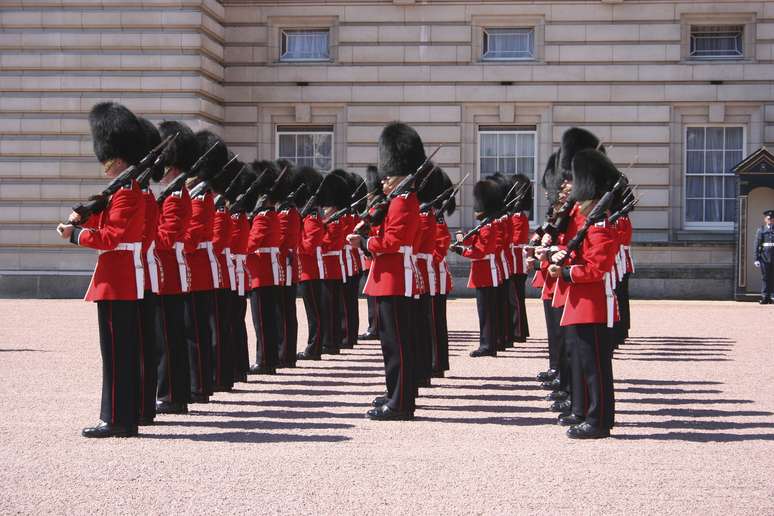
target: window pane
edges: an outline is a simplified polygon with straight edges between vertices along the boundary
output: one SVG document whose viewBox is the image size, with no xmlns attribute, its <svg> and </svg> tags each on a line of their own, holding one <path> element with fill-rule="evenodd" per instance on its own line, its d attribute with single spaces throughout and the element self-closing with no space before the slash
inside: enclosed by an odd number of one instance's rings
<svg viewBox="0 0 774 516">
<path fill-rule="evenodd" d="M 723 127 L 710 127 L 706 129 L 706 150 L 724 150 L 724 136 L 725 132 Z"/>
<path fill-rule="evenodd" d="M 729 198 L 735 198 L 737 194 L 737 178 L 734 176 L 724 176 L 724 197 Z"/>
<path fill-rule="evenodd" d="M 718 199 L 705 199 L 704 222 L 722 222 L 722 200 Z"/>
<path fill-rule="evenodd" d="M 688 151 L 687 153 L 686 174 L 704 174 L 704 155 L 703 151 Z"/>
<path fill-rule="evenodd" d="M 517 173 L 523 174 L 534 181 L 534 158 L 529 157 L 525 158 L 517 158 Z"/>
<path fill-rule="evenodd" d="M 300 157 L 309 157 L 313 156 L 313 145 L 312 140 L 313 136 L 310 134 L 301 134 L 296 136 L 296 155 Z"/>
<path fill-rule="evenodd" d="M 484 51 L 482 57 L 485 59 L 500 59 L 504 60 L 513 59 L 528 59 L 533 57 L 534 53 L 534 33 L 533 29 L 521 28 L 523 29 L 496 28 L 498 29 L 486 29 L 483 35 L 484 39 L 483 46 Z"/>
<path fill-rule="evenodd" d="M 493 174 L 497 171 L 497 158 L 481 158 L 481 175 L 485 176 Z"/>
<path fill-rule="evenodd" d="M 512 157 L 516 156 L 516 134 L 499 134 L 498 137 L 498 155 Z"/>
<path fill-rule="evenodd" d="M 288 30 L 283 32 L 282 39 L 282 49 L 281 60 L 324 60 L 329 58 L 328 41 L 328 30 Z"/>
<path fill-rule="evenodd" d="M 736 199 L 730 200 L 724 200 L 724 214 L 723 218 L 724 222 L 736 222 L 736 214 L 737 210 L 736 203 Z"/>
<path fill-rule="evenodd" d="M 708 151 L 706 154 L 706 167 L 705 172 L 708 174 L 720 174 L 724 172 L 723 163 L 723 151 Z"/>
<path fill-rule="evenodd" d="M 686 222 L 701 222 L 703 217 L 703 200 L 686 200 Z"/>
<path fill-rule="evenodd" d="M 531 134 L 519 134 L 518 137 L 518 143 L 517 152 L 518 156 L 523 157 L 534 157 L 535 150 L 534 147 L 534 141 L 535 136 Z"/>
<path fill-rule="evenodd" d="M 704 58 L 736 58 L 743 57 L 743 26 L 695 26 L 691 27 L 690 48 L 690 55 L 693 57 Z"/>
<path fill-rule="evenodd" d="M 295 135 L 287 134 L 283 134 L 279 136 L 279 158 L 295 159 Z"/>
<path fill-rule="evenodd" d="M 511 157 L 504 158 L 498 158 L 498 171 L 504 174 L 508 175 L 512 175 L 516 173 L 516 160 Z"/>
<path fill-rule="evenodd" d="M 300 132 L 298 133 L 287 133 L 279 134 L 279 143 L 278 158 L 282 158 L 290 160 L 298 166 L 311 166 L 323 170 L 329 170 L 333 167 L 332 146 L 332 141 L 333 135 L 330 133 Z"/>
<path fill-rule="evenodd" d="M 702 198 L 704 193 L 704 178 L 700 177 L 687 177 L 686 180 L 686 198 Z"/>
<path fill-rule="evenodd" d="M 705 198 L 718 198 L 723 197 L 723 178 L 716 176 L 710 176 L 705 179 Z"/>
<path fill-rule="evenodd" d="M 742 151 L 727 151 L 725 154 L 725 168 L 724 172 L 728 173 L 738 164 L 742 161 Z"/>
<path fill-rule="evenodd" d="M 704 136 L 705 132 L 704 128 L 691 127 L 687 129 L 687 150 L 704 150 Z"/>
<path fill-rule="evenodd" d="M 482 157 L 486 156 L 488 157 L 497 155 L 497 134 L 481 134 L 480 141 L 481 139 L 481 146 L 480 153 Z"/>
</svg>

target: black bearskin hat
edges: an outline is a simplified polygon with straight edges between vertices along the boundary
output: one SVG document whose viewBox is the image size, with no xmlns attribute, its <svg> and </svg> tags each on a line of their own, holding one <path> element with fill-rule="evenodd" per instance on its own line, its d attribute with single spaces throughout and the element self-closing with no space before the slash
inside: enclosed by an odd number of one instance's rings
<svg viewBox="0 0 774 516">
<path fill-rule="evenodd" d="M 175 121 L 164 121 L 159 126 L 159 131 L 163 140 L 170 135 L 178 134 L 177 138 L 163 153 L 165 166 L 178 168 L 182 171 L 186 171 L 190 169 L 196 161 L 198 154 L 197 150 L 198 148 L 196 139 L 192 130 L 185 124 Z"/>
<path fill-rule="evenodd" d="M 228 166 L 224 166 L 219 174 L 210 179 L 210 185 L 213 191 L 219 194 L 223 194 L 239 172 L 244 163 L 238 160 L 231 161 L 235 156 L 234 152 L 228 151 L 227 160 Z"/>
<path fill-rule="evenodd" d="M 379 139 L 379 177 L 404 176 L 415 172 L 426 159 L 423 143 L 419 135 L 412 127 L 400 122 L 394 122 L 387 125 L 383 130 Z"/>
<path fill-rule="evenodd" d="M 203 130 L 196 133 L 195 137 L 197 144 L 197 159 L 201 156 L 215 144 L 219 143 L 205 159 L 201 167 L 198 171 L 197 176 L 203 180 L 211 180 L 220 173 L 223 167 L 228 161 L 228 150 L 225 144 L 219 136 L 208 130 Z"/>
<path fill-rule="evenodd" d="M 239 195 L 243 194 L 257 178 L 257 176 L 251 165 L 236 160 L 229 168 L 235 167 L 239 176 L 235 178 L 236 182 L 233 189 L 228 194 L 226 197 L 228 201 L 233 203 Z M 253 197 L 253 205 L 257 198 L 258 197 Z M 239 167 L 236 167 L 235 163 L 239 163 Z M 238 170 L 243 170 L 240 174 Z"/>
<path fill-rule="evenodd" d="M 252 164 L 253 170 L 260 179 L 260 185 L 258 188 L 258 194 L 265 194 L 273 185 L 279 174 L 279 172 L 274 162 L 266 160 L 255 160 Z"/>
<path fill-rule="evenodd" d="M 572 180 L 572 174 L 570 169 L 565 170 L 558 166 L 559 152 L 557 151 L 550 156 L 548 161 L 542 178 L 541 183 L 546 192 L 546 196 L 550 204 L 554 204 L 558 202 L 559 193 L 561 190 L 563 182 Z"/>
<path fill-rule="evenodd" d="M 162 140 L 158 129 L 148 119 L 141 117 L 137 117 L 145 133 L 146 139 L 146 147 L 145 154 L 148 154 L 153 149 L 160 144 Z M 151 180 L 158 183 L 164 174 L 164 169 L 162 165 L 157 167 L 154 167 L 151 173 Z"/>
<path fill-rule="evenodd" d="M 293 189 L 293 185 L 296 183 L 295 178 L 295 166 L 290 162 L 286 160 L 277 160 L 274 167 L 278 174 L 282 174 L 282 170 L 286 170 L 284 174 L 281 178 L 277 176 L 279 182 L 274 190 L 269 197 L 271 201 L 284 201 Z"/>
<path fill-rule="evenodd" d="M 338 209 L 342 209 L 349 205 L 351 197 L 352 191 L 350 180 L 348 173 L 342 169 L 336 169 L 327 175 L 322 188 L 318 197 L 319 205 L 326 207 L 334 207 Z"/>
<path fill-rule="evenodd" d="M 366 174 L 367 192 L 373 196 L 377 196 L 382 195 L 382 186 L 377 167 L 373 165 L 369 165 L 366 169 Z"/>
<path fill-rule="evenodd" d="M 365 210 L 367 206 L 367 199 L 365 198 L 368 192 L 368 189 L 364 179 L 359 174 L 350 172 L 350 179 L 352 190 L 352 203 L 361 199 L 363 200 L 354 207 L 354 211 L 359 213 Z"/>
<path fill-rule="evenodd" d="M 615 183 L 621 174 L 607 156 L 601 152 L 593 149 L 587 149 L 577 152 L 572 162 L 573 180 L 573 198 L 579 202 L 601 198 Z"/>
<path fill-rule="evenodd" d="M 439 167 L 436 171 L 434 163 L 429 163 L 426 169 L 427 172 L 422 174 L 418 179 L 417 188 L 417 196 L 420 203 L 430 202 L 443 192 L 443 178 L 442 171 Z"/>
<path fill-rule="evenodd" d="M 474 201 L 474 211 L 483 213 L 489 215 L 494 213 L 502 208 L 503 197 L 504 193 L 501 186 L 496 180 L 490 179 L 484 179 L 479 181 L 475 184 L 473 189 Z"/>
<path fill-rule="evenodd" d="M 454 186 L 451 179 L 446 172 L 441 169 L 435 173 L 440 173 L 442 184 L 441 190 L 442 192 Z M 456 196 L 451 198 L 451 199 L 447 206 L 445 214 L 437 214 L 442 216 L 445 215 L 451 215 L 456 209 Z M 438 202 L 434 207 L 438 210 L 441 206 L 441 205 L 445 200 Z"/>
<path fill-rule="evenodd" d="M 100 162 L 104 163 L 112 159 L 122 159 L 131 165 L 138 163 L 146 155 L 146 136 L 143 127 L 135 115 L 123 105 L 111 102 L 105 102 L 94 105 L 89 114 L 89 120 L 95 155 Z"/>
<path fill-rule="evenodd" d="M 596 149 L 600 144 L 600 140 L 592 133 L 588 130 L 576 127 L 572 127 L 564 132 L 562 136 L 560 152 L 560 167 L 567 171 L 571 170 L 572 161 L 576 153 L 585 149 Z M 604 152 L 604 147 L 600 147 L 599 151 Z"/>
<path fill-rule="evenodd" d="M 306 189 L 302 190 L 296 198 L 296 204 L 301 207 L 306 204 L 311 196 L 316 192 L 323 180 L 322 174 L 312 167 L 302 166 L 296 170 L 296 177 L 299 182 L 299 187 L 301 183 L 306 184 Z"/>
<path fill-rule="evenodd" d="M 512 177 L 512 185 L 515 185 L 513 196 L 517 194 L 526 186 L 526 192 L 522 197 L 522 199 L 514 208 L 519 211 L 532 211 L 533 203 L 533 189 L 530 178 L 523 174 L 517 174 Z"/>
</svg>

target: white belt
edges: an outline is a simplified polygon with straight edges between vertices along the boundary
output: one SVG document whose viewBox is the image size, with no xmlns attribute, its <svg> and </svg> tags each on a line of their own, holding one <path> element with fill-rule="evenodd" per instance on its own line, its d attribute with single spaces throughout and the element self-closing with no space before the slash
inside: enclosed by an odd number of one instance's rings
<svg viewBox="0 0 774 516">
<path fill-rule="evenodd" d="M 342 277 L 342 282 L 345 283 L 347 279 L 347 274 L 343 258 L 342 257 L 342 251 L 341 250 L 337 251 L 333 251 L 322 253 L 322 256 L 337 256 L 339 259 Z"/>
<path fill-rule="evenodd" d="M 116 247 L 110 250 L 98 250 L 98 255 L 118 251 L 130 251 L 133 253 L 133 257 L 135 273 L 137 299 L 143 299 L 144 295 L 144 270 L 141 257 L 142 253 L 142 242 L 129 242 L 127 243 L 120 243 L 116 245 Z"/>
<path fill-rule="evenodd" d="M 240 296 L 245 296 L 245 268 L 246 254 L 234 254 L 235 268 L 235 273 L 237 281 L 237 291 Z"/>
<path fill-rule="evenodd" d="M 413 250 L 412 246 L 401 246 L 399 250 L 404 256 L 403 264 L 404 266 L 404 297 L 413 297 L 413 276 L 414 272 L 412 259 L 413 255 Z"/>
<path fill-rule="evenodd" d="M 436 296 L 435 271 L 433 265 L 433 255 L 428 253 L 418 253 L 415 255 L 418 259 L 422 259 L 426 261 L 427 272 L 429 285 L 429 292 L 431 296 Z"/>
<path fill-rule="evenodd" d="M 444 258 L 439 264 L 439 277 L 440 275 L 439 284 L 440 295 L 447 295 L 446 286 L 447 274 L 448 274 L 447 270 L 446 259 Z"/>
<path fill-rule="evenodd" d="M 612 283 L 613 281 L 611 273 L 605 273 L 604 276 L 605 291 L 606 297 L 606 305 L 607 311 L 606 315 L 607 319 L 607 327 L 611 329 L 614 325 L 614 312 L 615 300 Z"/>
<path fill-rule="evenodd" d="M 285 286 L 291 286 L 292 284 L 293 268 L 293 264 L 292 257 L 289 253 L 286 259 L 286 277 Z"/>
<path fill-rule="evenodd" d="M 230 288 L 232 291 L 236 289 L 235 266 L 232 258 L 232 254 L 229 247 L 223 249 L 222 253 L 225 257 L 226 265 L 227 266 L 230 283 Z"/>
<path fill-rule="evenodd" d="M 774 242 L 768 243 L 768 242 L 766 243 L 762 243 L 762 246 L 765 247 L 774 247 Z"/>
<path fill-rule="evenodd" d="M 156 259 L 155 250 L 156 245 L 154 240 L 150 245 L 146 253 L 146 259 L 148 266 L 148 271 L 152 292 L 158 294 L 159 292 L 159 274 L 158 263 Z"/>
<path fill-rule="evenodd" d="M 501 249 L 500 254 L 500 258 L 503 268 L 504 274 L 504 278 L 506 278 L 510 277 L 510 270 L 508 266 L 507 260 L 505 256 L 505 251 Z"/>
<path fill-rule="evenodd" d="M 213 250 L 213 246 L 211 241 L 204 241 L 206 242 L 201 242 L 197 245 L 197 249 L 206 249 L 210 263 L 213 284 L 213 288 L 218 289 L 220 284 L 219 277 L 219 269 L 218 262 L 214 254 Z"/>
<path fill-rule="evenodd" d="M 490 254 L 485 258 L 489 260 L 492 279 L 493 285 L 495 287 L 499 286 L 496 262 L 495 254 Z"/>
<path fill-rule="evenodd" d="M 359 248 L 357 249 L 360 260 L 361 266 L 361 271 L 365 271 L 367 267 L 365 254 L 362 249 Z"/>
<path fill-rule="evenodd" d="M 322 256 L 322 251 L 320 246 L 315 247 L 315 251 L 318 267 L 319 275 L 319 279 L 325 279 L 325 273 L 324 262 Z"/>
<path fill-rule="evenodd" d="M 633 256 L 631 250 L 631 246 L 624 246 L 625 251 L 628 256 L 628 260 L 631 265 L 633 274 L 635 272 L 635 268 Z"/>
<path fill-rule="evenodd" d="M 187 264 L 184 253 L 184 242 L 175 242 L 174 246 L 179 273 L 182 292 L 187 292 L 191 289 L 189 287 L 188 276 L 188 269 Z"/>
<path fill-rule="evenodd" d="M 279 285 L 279 263 L 278 259 L 279 249 L 278 247 L 265 247 L 263 248 L 258 248 L 255 252 L 255 254 L 269 254 L 271 259 L 272 270 L 274 285 Z"/>
<path fill-rule="evenodd" d="M 347 276 L 350 277 L 354 274 L 352 257 L 351 253 L 352 249 L 352 245 L 345 245 L 344 251 L 346 258 L 346 262 Z"/>
</svg>

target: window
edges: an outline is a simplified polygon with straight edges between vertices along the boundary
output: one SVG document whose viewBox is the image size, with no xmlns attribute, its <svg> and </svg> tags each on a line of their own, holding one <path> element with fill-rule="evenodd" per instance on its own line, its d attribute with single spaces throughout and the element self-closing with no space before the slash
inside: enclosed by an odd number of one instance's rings
<svg viewBox="0 0 774 516">
<path fill-rule="evenodd" d="M 329 44 L 329 29 L 323 29 L 288 30 L 281 30 L 281 38 L 280 61 L 326 61 L 330 59 Z"/>
<path fill-rule="evenodd" d="M 690 57 L 696 59 L 740 59 L 744 57 L 744 25 L 693 25 L 690 30 Z"/>
<path fill-rule="evenodd" d="M 482 55 L 482 59 L 487 60 L 529 60 L 534 59 L 534 29 L 530 28 L 488 28 L 483 30 Z"/>
<path fill-rule="evenodd" d="M 479 131 L 479 167 L 481 179 L 497 172 L 507 175 L 523 174 L 531 180 L 533 187 L 533 202 L 536 197 L 534 191 L 537 162 L 536 158 L 537 144 L 536 132 L 534 128 L 515 127 L 511 128 L 491 128 L 481 127 Z M 531 210 L 534 214 L 534 205 Z"/>
<path fill-rule="evenodd" d="M 333 131 L 331 127 L 277 127 L 277 159 L 286 159 L 294 163 L 298 166 L 310 166 L 323 171 L 333 170 Z"/>
<path fill-rule="evenodd" d="M 685 221 L 687 227 L 731 228 L 736 219 L 736 177 L 730 170 L 743 159 L 744 149 L 744 131 L 742 127 L 687 127 L 685 142 Z"/>
</svg>

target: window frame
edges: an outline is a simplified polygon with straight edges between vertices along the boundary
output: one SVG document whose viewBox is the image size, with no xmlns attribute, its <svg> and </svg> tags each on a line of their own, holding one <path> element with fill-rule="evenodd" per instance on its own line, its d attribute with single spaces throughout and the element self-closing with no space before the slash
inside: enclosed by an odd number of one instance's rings
<svg viewBox="0 0 774 516">
<path fill-rule="evenodd" d="M 282 63 L 311 63 L 330 62 L 332 59 L 332 50 L 331 29 L 328 27 L 281 27 L 279 30 L 279 54 L 278 61 Z M 325 32 L 327 44 L 327 56 L 318 58 L 283 58 L 283 47 L 287 39 L 287 32 Z"/>
<path fill-rule="evenodd" d="M 275 159 L 287 159 L 297 165 L 296 161 L 280 157 L 280 137 L 283 135 L 291 135 L 310 134 L 314 135 L 321 134 L 329 134 L 331 138 L 331 153 L 330 157 L 331 163 L 330 168 L 324 170 L 318 169 L 325 172 L 333 171 L 336 167 L 335 150 L 335 132 L 334 127 L 326 126 L 309 125 L 289 126 L 285 125 L 279 126 L 275 126 Z M 293 128 L 293 130 L 288 129 Z"/>
<path fill-rule="evenodd" d="M 732 62 L 756 62 L 756 53 L 757 13 L 750 11 L 738 11 L 725 13 L 684 13 L 680 14 L 681 38 L 681 50 L 680 55 L 681 62 L 694 65 L 699 64 L 727 63 Z M 691 30 L 695 26 L 711 26 L 713 25 L 739 25 L 743 27 L 743 56 L 732 59 L 722 58 L 714 59 L 692 57 L 690 53 Z"/>
<path fill-rule="evenodd" d="M 735 61 L 744 60 L 747 53 L 746 34 L 747 28 L 744 23 L 721 24 L 715 23 L 691 23 L 688 28 L 688 39 L 687 58 L 693 61 Z M 722 26 L 733 27 L 739 27 L 741 31 L 740 38 L 740 42 L 742 46 L 741 54 L 737 55 L 726 55 L 728 56 L 716 55 L 708 56 L 694 55 L 691 51 L 692 43 L 694 40 L 694 30 L 704 27 L 724 27 Z"/>
<path fill-rule="evenodd" d="M 530 134 L 534 136 L 533 145 L 534 152 L 533 155 L 533 174 L 532 183 L 533 197 L 532 208 L 530 211 L 529 223 L 533 224 L 537 222 L 537 210 L 538 190 L 539 186 L 537 181 L 538 173 L 539 150 L 538 137 L 538 129 L 536 126 L 531 129 L 506 126 L 502 129 L 495 129 L 491 126 L 487 125 L 488 129 L 480 129 L 480 126 L 476 128 L 477 132 L 477 152 L 476 167 L 478 180 L 484 179 L 481 169 L 481 151 L 482 147 L 481 142 L 481 134 L 513 134 L 518 136 L 520 134 Z M 517 155 L 514 159 L 518 159 Z"/>
<path fill-rule="evenodd" d="M 682 214 L 683 228 L 687 230 L 722 231 L 733 231 L 738 221 L 732 222 L 699 222 L 687 220 L 687 180 L 688 176 L 687 172 L 688 160 L 688 130 L 691 128 L 715 128 L 719 127 L 728 128 L 742 128 L 742 161 L 747 155 L 747 128 L 744 124 L 734 123 L 692 123 L 683 125 L 683 134 L 682 167 L 681 173 L 682 179 Z M 702 199 L 706 200 L 706 196 L 702 196 Z M 706 178 L 706 173 L 701 176 Z M 735 177 L 731 173 L 730 177 Z M 738 199 L 738 195 L 734 199 Z"/>
<path fill-rule="evenodd" d="M 481 51 L 480 60 L 484 62 L 511 62 L 536 61 L 536 30 L 535 26 L 518 26 L 510 27 L 486 26 L 481 29 L 482 38 L 481 43 Z M 488 44 L 489 31 L 497 31 L 499 30 L 529 31 L 531 42 L 530 55 L 527 57 L 487 57 L 483 48 L 490 46 Z"/>
</svg>

